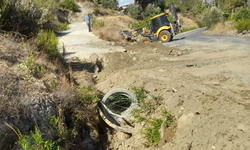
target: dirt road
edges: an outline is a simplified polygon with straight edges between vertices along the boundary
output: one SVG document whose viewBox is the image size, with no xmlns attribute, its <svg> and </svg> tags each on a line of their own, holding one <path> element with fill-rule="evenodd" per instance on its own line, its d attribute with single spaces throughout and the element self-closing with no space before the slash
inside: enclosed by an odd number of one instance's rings
<svg viewBox="0 0 250 150">
<path fill-rule="evenodd" d="M 72 21 L 71 19 L 71 24 L 69 25 L 69 29 L 60 33 L 58 36 L 59 42 L 59 48 L 62 53 L 63 45 L 65 48 L 66 52 L 65 59 L 68 61 L 83 60 L 88 62 L 89 58 L 93 53 L 100 56 L 105 53 L 119 51 L 124 51 L 123 47 L 119 46 L 113 46 L 114 44 L 101 39 L 93 34 L 92 32 L 88 32 L 88 28 L 87 25 L 84 20 L 85 15 L 93 10 L 82 5 L 79 5 L 80 7 L 81 12 L 75 15 L 79 17 L 74 17 Z"/>
</svg>

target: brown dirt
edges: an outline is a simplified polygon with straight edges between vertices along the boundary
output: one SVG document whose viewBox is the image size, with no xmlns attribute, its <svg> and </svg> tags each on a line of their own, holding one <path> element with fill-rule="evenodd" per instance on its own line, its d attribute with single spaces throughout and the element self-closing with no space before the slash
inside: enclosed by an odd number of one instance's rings
<svg viewBox="0 0 250 150">
<path fill-rule="evenodd" d="M 180 19 L 183 24 L 182 23 L 182 28 L 192 28 L 193 27 L 198 28 L 198 26 L 195 22 L 195 21 L 189 18 L 182 15 L 183 14 L 178 14 L 178 18 Z"/>
<path fill-rule="evenodd" d="M 113 53 L 106 54 L 107 66 L 103 71 L 96 75 L 96 87 L 105 93 L 114 88 L 124 88 L 131 89 L 131 87 L 143 87 L 153 95 L 161 95 L 164 99 L 149 117 L 156 118 L 160 116 L 160 111 L 163 107 L 175 113 L 177 126 L 171 131 L 165 131 L 171 135 L 166 135 L 161 141 L 158 146 L 150 147 L 145 146 L 146 140 L 138 130 L 145 128 L 145 124 L 141 123 L 135 124 L 135 128 L 138 129 L 136 133 L 126 140 L 120 140 L 114 136 L 109 137 L 111 143 L 109 149 L 134 149 L 139 150 L 150 149 L 175 150 L 191 149 L 195 150 L 214 149 L 225 149 L 229 150 L 240 149 L 248 149 L 250 141 L 250 93 L 250 73 L 249 68 L 250 58 L 249 53 L 243 51 L 239 48 L 224 44 L 217 45 L 213 44 L 209 45 L 201 44 L 184 49 L 180 47 L 171 48 L 162 46 L 158 43 L 152 43 L 148 44 L 132 44 L 126 47 L 127 52 Z"/>
<path fill-rule="evenodd" d="M 97 20 L 104 22 L 104 26 L 102 27 L 97 26 L 99 25 L 93 27 L 93 32 L 94 34 L 102 39 L 104 39 L 110 41 L 122 41 L 121 35 L 118 32 L 122 30 L 132 30 L 128 28 L 129 24 L 131 24 L 137 22 L 133 19 L 127 16 L 105 16 L 103 17 L 98 17 Z"/>
</svg>

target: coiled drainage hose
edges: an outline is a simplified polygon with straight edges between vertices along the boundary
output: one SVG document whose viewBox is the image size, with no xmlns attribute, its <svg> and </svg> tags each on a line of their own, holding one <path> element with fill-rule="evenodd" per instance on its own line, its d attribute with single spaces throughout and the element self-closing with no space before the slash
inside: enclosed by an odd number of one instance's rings
<svg viewBox="0 0 250 150">
<path fill-rule="evenodd" d="M 111 127 L 122 132 L 129 133 L 133 133 L 133 128 L 127 128 L 121 127 L 121 123 L 122 121 L 129 124 L 127 120 L 128 119 L 130 118 L 130 112 L 134 109 L 139 107 L 138 104 L 138 100 L 137 100 L 135 95 L 129 91 L 125 89 L 121 88 L 116 88 L 118 89 L 114 89 L 105 94 L 105 95 L 101 101 L 99 101 L 98 107 L 99 113 L 103 120 Z M 132 100 L 132 101 L 129 107 L 119 115 L 115 113 L 114 113 L 109 109 L 108 109 L 106 105 L 110 96 L 115 95 L 113 94 L 117 95 L 124 96 Z"/>
</svg>

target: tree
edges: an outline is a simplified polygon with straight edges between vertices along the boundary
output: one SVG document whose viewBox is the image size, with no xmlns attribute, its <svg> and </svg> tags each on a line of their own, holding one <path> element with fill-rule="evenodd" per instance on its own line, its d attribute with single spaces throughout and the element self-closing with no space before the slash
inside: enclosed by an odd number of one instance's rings
<svg viewBox="0 0 250 150">
<path fill-rule="evenodd" d="M 204 14 L 202 18 L 203 21 L 207 27 L 208 28 L 210 28 L 218 23 L 223 21 L 223 16 L 221 12 L 218 8 L 214 6 L 215 7 L 213 7 Z"/>
</svg>

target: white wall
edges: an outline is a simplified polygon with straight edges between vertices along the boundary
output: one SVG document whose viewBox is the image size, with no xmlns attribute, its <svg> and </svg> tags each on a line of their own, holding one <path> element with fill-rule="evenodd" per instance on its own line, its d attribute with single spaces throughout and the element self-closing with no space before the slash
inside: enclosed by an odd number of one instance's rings
<svg viewBox="0 0 250 150">
<path fill-rule="evenodd" d="M 119 7 L 131 4 L 134 4 L 134 0 L 118 0 L 119 6 Z"/>
</svg>

